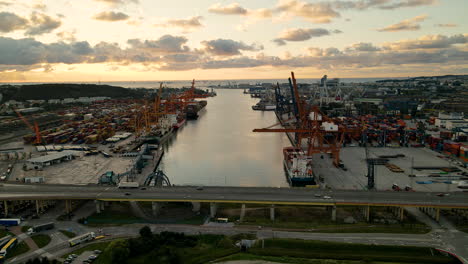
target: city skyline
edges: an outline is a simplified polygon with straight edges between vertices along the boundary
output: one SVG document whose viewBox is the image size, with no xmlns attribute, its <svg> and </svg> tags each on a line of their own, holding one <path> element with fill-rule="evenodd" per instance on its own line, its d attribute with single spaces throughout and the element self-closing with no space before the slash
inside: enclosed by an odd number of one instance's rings
<svg viewBox="0 0 468 264">
<path fill-rule="evenodd" d="M 72 82 L 177 80 L 200 79 L 208 80 L 229 79 L 273 79 L 288 75 L 293 69 L 300 78 L 317 78 L 325 74 L 344 78 L 401 77 L 468 73 L 468 35 L 465 31 L 468 21 L 464 15 L 463 0 L 446 1 L 440 0 L 389 0 L 325 1 L 286 0 L 238 1 L 175 1 L 160 3 L 142 0 L 30 1 L 16 1 L 2 0 L 0 6 L 0 82 Z"/>
</svg>

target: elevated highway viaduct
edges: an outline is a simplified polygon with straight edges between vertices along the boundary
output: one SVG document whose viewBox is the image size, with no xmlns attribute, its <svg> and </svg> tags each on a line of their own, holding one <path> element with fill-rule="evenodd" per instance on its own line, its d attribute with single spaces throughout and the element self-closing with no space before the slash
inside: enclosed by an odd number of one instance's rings
<svg viewBox="0 0 468 264">
<path fill-rule="evenodd" d="M 104 210 L 103 202 L 120 201 L 136 201 L 153 202 L 153 209 L 157 211 L 159 202 L 177 202 L 210 203 L 211 214 L 214 218 L 218 203 L 236 203 L 241 204 L 244 210 L 245 204 L 271 204 L 270 216 L 274 220 L 274 205 L 304 205 L 325 206 L 331 208 L 332 220 L 336 220 L 336 206 L 362 206 L 365 217 L 369 218 L 370 208 L 376 206 L 394 207 L 397 215 L 403 218 L 403 207 L 418 207 L 438 221 L 441 209 L 457 209 L 466 212 L 468 208 L 468 192 L 454 192 L 440 196 L 432 192 L 367 191 L 353 190 L 327 190 L 307 188 L 273 188 L 239 187 L 166 187 L 161 188 L 153 187 L 148 187 L 132 189 L 120 189 L 114 186 L 80 185 L 16 184 L 6 183 L 0 186 L 0 201 L 3 201 L 3 208 L 6 215 L 8 215 L 8 208 L 16 201 L 29 200 L 35 201 L 38 212 L 44 201 L 53 200 L 66 200 L 66 211 L 71 210 L 71 201 L 82 200 L 94 200 L 96 204 L 96 211 Z M 243 217 L 243 210 L 241 210 L 241 220 Z"/>
</svg>

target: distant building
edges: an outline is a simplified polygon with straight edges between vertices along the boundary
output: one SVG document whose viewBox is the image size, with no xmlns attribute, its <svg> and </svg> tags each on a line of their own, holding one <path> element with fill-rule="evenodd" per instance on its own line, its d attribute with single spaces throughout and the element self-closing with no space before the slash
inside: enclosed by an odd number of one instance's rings
<svg viewBox="0 0 468 264">
<path fill-rule="evenodd" d="M 41 111 L 44 109 L 40 107 L 31 107 L 29 108 L 24 108 L 16 109 L 17 112 L 24 113 L 31 113 Z"/>
<path fill-rule="evenodd" d="M 463 121 L 464 117 L 464 113 L 458 113 L 454 112 L 448 113 L 439 112 L 439 114 L 438 118 L 435 119 L 435 121 L 434 125 L 437 127 L 446 127 L 448 121 Z"/>
<path fill-rule="evenodd" d="M 75 103 L 77 101 L 73 98 L 66 98 L 62 100 L 62 103 L 65 104 L 71 103 Z"/>
<path fill-rule="evenodd" d="M 445 123 L 445 127 L 450 130 L 457 128 L 468 128 L 468 119 L 463 119 L 465 120 L 447 120 Z"/>
<path fill-rule="evenodd" d="M 60 104 L 61 102 L 61 100 L 59 99 L 49 99 L 48 102 L 50 104 Z"/>
<path fill-rule="evenodd" d="M 39 105 L 44 103 L 47 101 L 43 100 L 25 100 L 31 104 L 39 104 Z"/>
</svg>

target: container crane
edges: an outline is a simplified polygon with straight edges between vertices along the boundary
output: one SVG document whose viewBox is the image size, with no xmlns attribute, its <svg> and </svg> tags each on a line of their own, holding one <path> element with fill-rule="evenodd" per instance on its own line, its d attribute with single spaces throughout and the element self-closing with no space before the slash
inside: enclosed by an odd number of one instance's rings
<svg viewBox="0 0 468 264">
<path fill-rule="evenodd" d="M 24 123 L 35 133 L 35 137 L 34 144 L 39 144 L 43 143 L 42 140 L 42 138 L 38 124 L 35 120 L 33 125 L 18 111 L 14 108 L 12 107 L 13 110 Z"/>
<path fill-rule="evenodd" d="M 344 138 L 344 134 L 348 130 L 342 126 L 338 126 L 334 121 L 323 114 L 317 106 L 309 107 L 299 95 L 296 81 L 293 71 L 289 80 L 292 93 L 294 116 L 295 120 L 294 125 L 290 127 L 278 128 L 273 128 L 281 124 L 276 124 L 267 128 L 259 129 L 254 129 L 253 132 L 276 132 L 281 133 L 286 132 L 292 132 L 296 134 L 295 147 L 302 150 L 302 145 L 304 138 L 307 142 L 307 148 L 306 155 L 310 156 L 316 153 L 330 153 L 333 158 L 333 164 L 338 167 L 340 164 L 340 160 L 339 155 Z"/>
</svg>

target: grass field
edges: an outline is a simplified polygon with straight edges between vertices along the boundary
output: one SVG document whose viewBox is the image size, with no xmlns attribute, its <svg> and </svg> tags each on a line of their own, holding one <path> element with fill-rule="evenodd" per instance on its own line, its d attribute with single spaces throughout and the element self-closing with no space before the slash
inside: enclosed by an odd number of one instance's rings
<svg viewBox="0 0 468 264">
<path fill-rule="evenodd" d="M 29 228 L 31 228 L 31 226 L 22 226 L 21 228 L 21 232 L 26 233 Z"/>
<path fill-rule="evenodd" d="M 262 243 L 258 243 L 248 252 L 255 255 L 281 257 L 311 259 L 331 259 L 336 260 L 378 262 L 403 263 L 441 263 L 439 264 L 457 263 L 454 259 L 445 256 L 429 248 L 422 247 L 402 246 L 382 246 L 344 243 L 317 241 L 309 241 L 294 239 L 266 239 L 263 244 L 264 248 L 262 248 Z"/>
<path fill-rule="evenodd" d="M 230 261 L 237 261 L 241 260 L 256 261 L 260 260 L 264 261 L 280 263 L 306 264 L 362 264 L 366 263 L 362 261 L 350 260 L 335 260 L 313 259 L 302 258 L 286 257 L 262 256 L 246 253 L 239 253 L 224 258 L 218 259 L 215 263 L 222 263 Z M 396 263 L 391 263 L 394 264 Z"/>
<path fill-rule="evenodd" d="M 12 233 L 10 233 L 10 232 L 3 229 L 0 229 L 0 238 L 1 238 L 8 235 L 12 235 Z"/>
<path fill-rule="evenodd" d="M 7 256 L 7 260 L 9 258 L 12 258 L 27 252 L 30 250 L 29 246 L 23 241 L 19 243 L 12 249 L 12 250 L 8 252 Z"/>
<path fill-rule="evenodd" d="M 90 226 L 117 226 L 126 224 L 141 223 L 145 223 L 146 221 L 135 216 L 131 212 L 130 205 L 127 203 L 112 203 L 111 206 L 100 213 L 94 213 L 86 218 L 86 224 Z"/>
<path fill-rule="evenodd" d="M 76 234 L 72 232 L 65 230 L 59 230 L 59 232 L 60 232 L 69 238 L 72 238 L 76 236 Z"/>
<path fill-rule="evenodd" d="M 45 247 L 46 246 L 50 243 L 51 239 L 52 238 L 48 235 L 44 234 L 38 234 L 31 236 L 31 238 L 36 244 L 39 248 Z"/>
<path fill-rule="evenodd" d="M 232 221 L 239 225 L 270 227 L 281 229 L 300 229 L 308 232 L 341 233 L 395 233 L 422 234 L 430 231 L 431 228 L 419 222 L 410 216 L 406 216 L 402 222 L 396 221 L 389 208 L 371 208 L 372 218 L 378 220 L 378 222 L 367 223 L 364 219 L 361 208 L 348 206 L 341 207 L 337 209 L 337 221 L 334 223 L 330 221 L 331 216 L 331 212 L 324 207 L 300 206 L 295 207 L 287 206 L 277 206 L 275 209 L 275 222 L 269 219 L 270 216 L 269 207 L 259 207 L 255 206 L 246 212 L 243 222 L 236 221 L 239 217 L 239 209 L 229 207 L 220 212 L 219 217 L 227 217 Z M 346 224 L 343 219 L 350 217 L 356 221 L 354 224 Z"/>
</svg>

